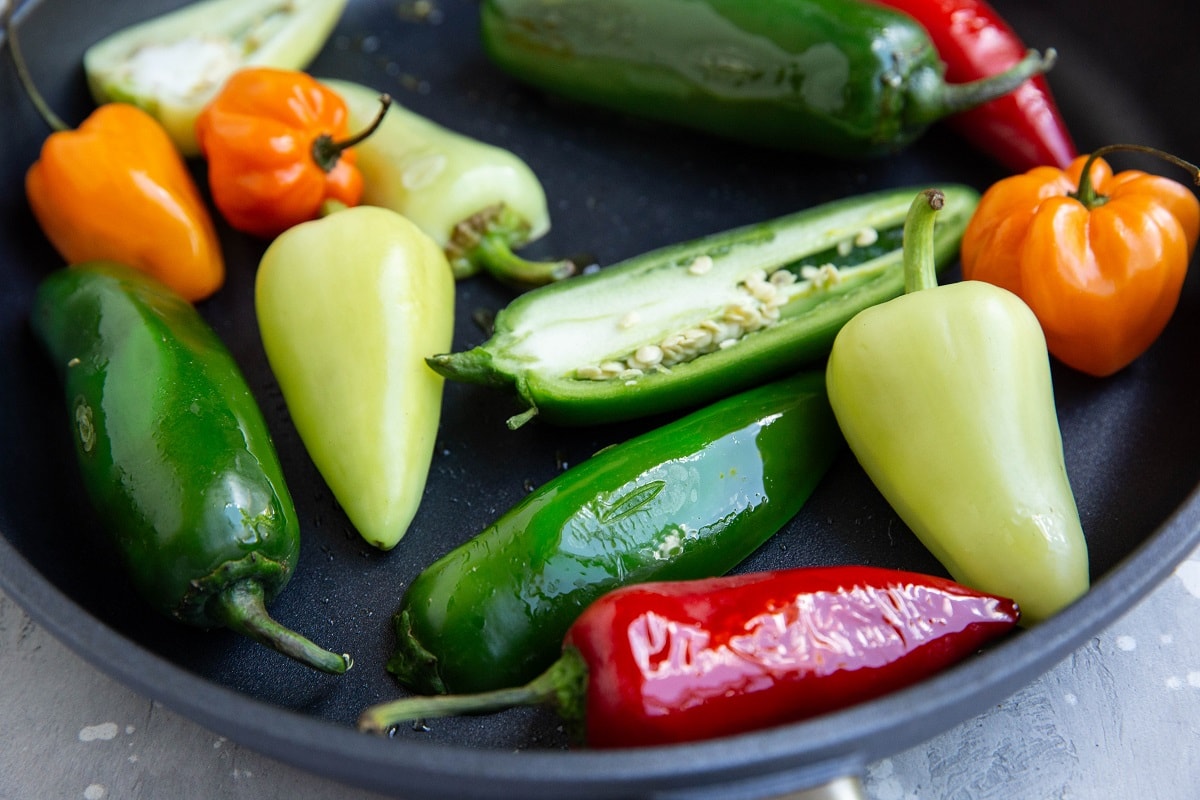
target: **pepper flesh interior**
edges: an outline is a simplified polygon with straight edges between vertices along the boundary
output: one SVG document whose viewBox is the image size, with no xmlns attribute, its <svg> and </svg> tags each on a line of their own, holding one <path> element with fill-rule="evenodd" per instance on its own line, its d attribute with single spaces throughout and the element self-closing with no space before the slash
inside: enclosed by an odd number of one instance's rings
<svg viewBox="0 0 1200 800">
<path fill-rule="evenodd" d="M 199 32 L 168 41 L 142 41 L 111 65 L 109 79 L 115 83 L 124 83 L 132 94 L 169 98 L 184 101 L 206 101 L 230 75 L 245 64 L 245 60 L 281 30 L 292 19 L 293 10 L 289 2 L 281 2 L 270 8 L 252 7 L 243 8 L 241 15 L 225 19 L 226 30 L 218 34 Z M 189 70 L 170 69 L 181 63 L 189 63 L 193 66 Z"/>
<path fill-rule="evenodd" d="M 556 303 L 528 305 L 508 334 L 503 357 L 527 365 L 534 361 L 544 373 L 586 380 L 635 379 L 651 369 L 664 369 L 734 344 L 746 335 L 803 312 L 829 295 L 876 276 L 899 259 L 903 215 L 866 219 L 860 210 L 832 220 L 824 230 L 784 230 L 704 250 L 682 251 L 669 265 L 657 264 L 636 277 L 637 297 L 630 296 L 631 281 L 597 281 L 559 297 Z"/>
</svg>

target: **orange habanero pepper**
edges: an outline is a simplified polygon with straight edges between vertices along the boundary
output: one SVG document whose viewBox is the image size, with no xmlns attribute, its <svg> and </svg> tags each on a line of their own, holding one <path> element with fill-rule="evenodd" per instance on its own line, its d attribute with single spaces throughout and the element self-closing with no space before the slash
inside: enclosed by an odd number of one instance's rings
<svg viewBox="0 0 1200 800">
<path fill-rule="evenodd" d="M 304 72 L 264 67 L 244 69 L 231 76 L 216 97 L 202 111 L 195 124 L 198 143 L 209 164 L 209 185 L 215 205 L 234 229 L 269 239 L 297 224 L 320 216 L 323 203 L 332 200 L 350 207 L 359 204 L 364 184 L 351 147 L 373 131 L 379 120 L 365 132 L 348 139 L 348 111 L 342 97 Z M 380 99 L 385 109 L 391 100 L 385 95 Z"/>
<path fill-rule="evenodd" d="M 1136 145 L 1113 145 L 1076 158 L 1066 170 L 1044 166 L 999 181 L 984 193 L 961 241 L 963 279 L 985 281 L 1013 291 L 1029 305 L 1042 325 L 1051 354 L 1068 366 L 1097 377 L 1109 376 L 1131 363 L 1158 338 L 1175 310 L 1200 231 L 1200 203 L 1190 189 L 1170 179 L 1132 169 L 1115 174 L 1102 156 L 1121 149 L 1152 153 L 1197 173 L 1197 168 L 1166 153 Z"/>
<path fill-rule="evenodd" d="M 38 158 L 26 173 L 25 189 L 32 211 L 47 238 L 69 265 L 96 260 L 117 261 L 152 275 L 191 302 L 206 298 L 223 285 L 225 266 L 212 220 L 184 161 L 164 129 L 152 116 L 129 104 L 113 103 L 100 106 L 74 131 L 48 107 L 31 80 L 11 24 L 9 46 L 19 79 L 46 123 L 55 131 L 46 138 Z"/>
</svg>

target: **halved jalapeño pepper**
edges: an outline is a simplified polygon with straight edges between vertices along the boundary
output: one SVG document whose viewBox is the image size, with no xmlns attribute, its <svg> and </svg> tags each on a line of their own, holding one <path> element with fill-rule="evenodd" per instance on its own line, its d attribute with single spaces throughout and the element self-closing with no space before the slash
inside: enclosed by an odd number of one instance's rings
<svg viewBox="0 0 1200 800">
<path fill-rule="evenodd" d="M 428 358 L 429 365 L 449 379 L 513 387 L 528 408 L 508 421 L 514 429 L 535 415 L 554 424 L 578 425 L 627 419 L 697 405 L 774 378 L 826 356 L 840 327 L 861 310 L 902 294 L 904 285 L 902 251 L 903 223 L 916 188 L 902 188 L 842 199 L 770 221 L 655 250 L 612 266 L 523 294 L 498 313 L 491 338 L 470 350 Z M 965 185 L 942 186 L 947 201 L 934 235 L 937 266 L 941 270 L 956 258 L 963 231 L 978 201 L 978 193 Z"/>
<path fill-rule="evenodd" d="M 712 577 L 727 573 L 785 525 L 803 506 L 843 445 L 828 403 L 820 372 L 807 372 L 733 396 L 596 454 L 530 493 L 479 535 L 442 557 L 411 583 L 394 618 L 399 642 L 387 668 L 409 689 L 425 693 L 472 692 L 519 685 L 535 677 L 560 655 L 562 638 L 575 618 L 596 598 L 619 586 L 649 581 Z"/>
</svg>

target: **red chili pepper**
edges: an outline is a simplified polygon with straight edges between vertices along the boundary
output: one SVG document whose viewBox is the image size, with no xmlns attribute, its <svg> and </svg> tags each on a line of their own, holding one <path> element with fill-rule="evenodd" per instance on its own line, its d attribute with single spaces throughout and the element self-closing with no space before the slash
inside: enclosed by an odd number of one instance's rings
<svg viewBox="0 0 1200 800">
<path fill-rule="evenodd" d="M 1039 166 L 1066 168 L 1077 154 L 1072 138 L 1054 100 L 1045 77 L 1040 75 L 1027 81 L 1012 93 L 950 117 L 945 122 L 1009 169 L 1020 172 Z M 906 13 L 916 19 L 927 31 L 946 67 L 945 79 L 950 83 L 961 83 L 988 77 L 1007 70 L 1027 55 L 1028 48 L 1008 23 L 984 0 L 875 0 L 881 4 Z"/>
<path fill-rule="evenodd" d="M 384 732 L 406 720 L 499 710 L 519 705 L 552 705 L 587 743 L 596 747 L 644 746 L 706 739 L 782 724 L 838 709 L 910 685 L 972 654 L 985 643 L 1011 630 L 1020 616 L 1014 601 L 977 592 L 942 578 L 872 567 L 795 568 L 693 581 L 647 583 L 615 590 L 591 604 L 566 633 L 562 657 L 539 677 L 522 687 L 470 695 L 412 696 L 367 709 L 358 721 L 361 730 Z"/>
</svg>

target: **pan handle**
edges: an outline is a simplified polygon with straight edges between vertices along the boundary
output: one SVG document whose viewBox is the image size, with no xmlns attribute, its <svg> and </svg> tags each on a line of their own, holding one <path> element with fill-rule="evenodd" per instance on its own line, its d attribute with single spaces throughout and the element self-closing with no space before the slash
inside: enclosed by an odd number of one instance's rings
<svg viewBox="0 0 1200 800">
<path fill-rule="evenodd" d="M 859 777 L 841 777 L 823 785 L 791 793 L 775 798 L 773 800 L 868 800 Z"/>
</svg>

